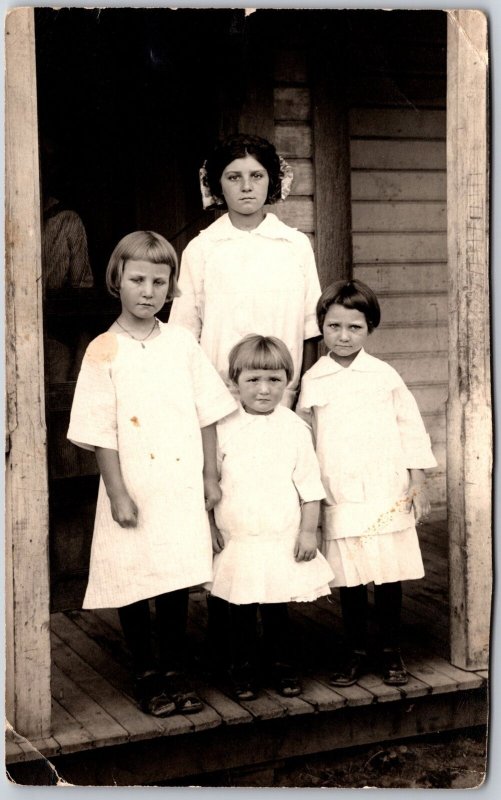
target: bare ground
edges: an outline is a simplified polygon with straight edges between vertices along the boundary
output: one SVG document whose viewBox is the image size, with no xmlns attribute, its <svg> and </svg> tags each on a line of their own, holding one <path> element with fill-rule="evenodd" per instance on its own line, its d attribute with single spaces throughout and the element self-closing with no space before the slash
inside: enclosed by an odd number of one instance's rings
<svg viewBox="0 0 501 800">
<path fill-rule="evenodd" d="M 261 770 L 224 772 L 186 780 L 185 785 L 199 786 L 242 787 L 337 788 L 355 788 L 372 787 L 376 788 L 467 789 L 480 787 L 486 778 L 486 730 L 483 726 L 450 733 L 436 734 L 405 740 L 329 752 L 265 766 Z"/>
</svg>

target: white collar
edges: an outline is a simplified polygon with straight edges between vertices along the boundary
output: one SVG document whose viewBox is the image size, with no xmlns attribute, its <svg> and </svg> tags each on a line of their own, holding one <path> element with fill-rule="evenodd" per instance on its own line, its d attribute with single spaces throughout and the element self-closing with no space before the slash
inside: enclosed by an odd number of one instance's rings
<svg viewBox="0 0 501 800">
<path fill-rule="evenodd" d="M 361 372 L 381 372 L 381 366 L 384 362 L 369 354 L 362 348 L 352 362 L 348 367 L 344 367 L 337 363 L 330 355 L 323 356 L 312 366 L 308 372 L 308 376 L 312 378 L 320 378 L 329 375 L 349 370 Z"/>
<path fill-rule="evenodd" d="M 267 212 L 262 222 L 255 228 L 249 231 L 245 231 L 235 227 L 232 223 L 228 213 L 225 214 L 208 227 L 200 233 L 215 241 L 236 239 L 249 234 L 262 236 L 271 239 L 280 239 L 289 241 L 293 241 L 297 231 L 284 223 L 273 213 Z"/>
</svg>

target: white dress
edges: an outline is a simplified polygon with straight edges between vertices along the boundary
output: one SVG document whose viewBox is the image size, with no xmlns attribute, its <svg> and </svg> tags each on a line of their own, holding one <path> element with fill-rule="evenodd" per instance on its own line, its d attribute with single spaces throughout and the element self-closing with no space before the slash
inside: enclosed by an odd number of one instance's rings
<svg viewBox="0 0 501 800">
<path fill-rule="evenodd" d="M 248 232 L 234 227 L 227 214 L 218 219 L 188 244 L 182 256 L 179 285 L 182 295 L 173 301 L 170 320 L 191 330 L 222 377 L 227 380 L 229 350 L 247 334 L 273 335 L 285 342 L 291 353 L 294 365 L 294 376 L 284 396 L 284 405 L 292 405 L 299 382 L 304 340 L 320 335 L 316 320 L 316 304 L 321 292 L 312 248 L 307 235 L 284 224 L 273 213 L 268 213 L 260 226 Z"/>
<path fill-rule="evenodd" d="M 306 420 L 311 420 L 326 494 L 322 515 L 324 552 L 335 573 L 334 586 L 351 586 L 371 582 L 382 583 L 423 577 L 424 573 L 413 511 L 409 509 L 408 491 L 409 479 L 408 470 L 429 468 L 437 466 L 415 399 L 397 372 L 390 365 L 368 354 L 362 349 L 349 367 L 344 368 L 329 356 L 324 356 L 304 375 L 297 410 Z"/>
<path fill-rule="evenodd" d="M 191 334 L 182 328 L 160 323 L 160 334 L 142 346 L 137 340 L 108 332 L 96 338 L 88 347 L 77 383 L 67 437 L 76 444 L 90 450 L 100 447 L 118 450 L 123 477 L 128 491 L 139 508 L 137 528 L 122 528 L 112 519 L 110 503 L 102 479 L 100 483 L 91 553 L 89 578 L 83 608 L 116 607 L 209 580 L 212 573 L 212 548 L 207 516 L 204 506 L 203 455 L 200 428 L 213 423 L 234 410 L 236 403 Z"/>
<path fill-rule="evenodd" d="M 311 561 L 295 562 L 294 547 L 300 527 L 301 502 L 320 500 L 325 496 L 309 427 L 290 410 L 279 405 L 270 415 L 249 415 L 241 407 L 217 425 L 222 499 L 215 509 L 216 523 L 224 538 L 225 549 L 215 556 L 212 593 L 234 604 L 309 601 L 330 593 L 329 582 L 333 578 L 332 571 L 320 553 Z"/>
</svg>

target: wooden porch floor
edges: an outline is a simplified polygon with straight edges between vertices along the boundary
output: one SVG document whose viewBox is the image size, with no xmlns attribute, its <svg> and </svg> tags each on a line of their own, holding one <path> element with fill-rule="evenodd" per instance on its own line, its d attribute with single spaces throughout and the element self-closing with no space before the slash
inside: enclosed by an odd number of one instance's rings
<svg viewBox="0 0 501 800">
<path fill-rule="evenodd" d="M 237 703 L 231 698 L 225 686 L 211 684 L 201 670 L 195 685 L 205 704 L 204 711 L 192 716 L 175 716 L 160 720 L 141 713 L 133 702 L 129 665 L 115 610 L 66 612 L 52 615 L 52 738 L 30 743 L 11 730 L 7 738 L 6 757 L 8 765 L 45 757 L 82 784 L 108 785 L 108 781 L 136 785 L 269 761 L 287 756 L 477 724 L 486 723 L 486 672 L 466 672 L 448 663 L 447 534 L 445 522 L 422 525 L 421 540 L 427 578 L 404 585 L 403 650 L 411 680 L 402 688 L 387 687 L 376 673 L 364 676 L 356 685 L 344 689 L 328 686 L 328 674 L 342 629 L 337 599 L 323 599 L 311 604 L 291 604 L 291 614 L 298 655 L 304 667 L 303 695 L 286 700 L 267 687 L 253 702 Z M 196 658 L 203 655 L 206 613 L 205 592 L 197 591 L 191 594 L 189 637 Z M 138 779 L 133 763 L 154 762 L 149 756 L 157 752 L 156 767 Z"/>
</svg>

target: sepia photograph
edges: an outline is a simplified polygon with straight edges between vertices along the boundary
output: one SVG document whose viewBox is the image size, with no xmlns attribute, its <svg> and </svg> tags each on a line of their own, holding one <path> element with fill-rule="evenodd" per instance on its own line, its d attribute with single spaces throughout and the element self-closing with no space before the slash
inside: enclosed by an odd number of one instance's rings
<svg viewBox="0 0 501 800">
<path fill-rule="evenodd" d="M 490 34 L 488 14 L 479 9 L 243 8 L 239 7 L 12 7 L 4 17 L 5 77 L 5 769 L 4 786 L 469 789 L 484 787 L 490 771 L 489 739 L 493 556 L 490 216 L 491 168 Z"/>
</svg>

